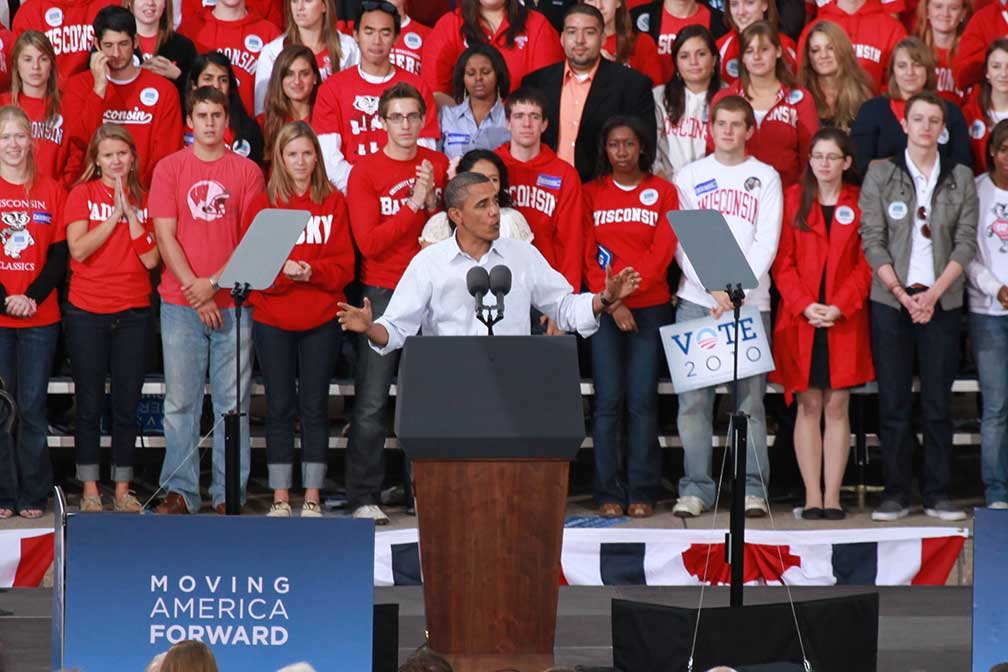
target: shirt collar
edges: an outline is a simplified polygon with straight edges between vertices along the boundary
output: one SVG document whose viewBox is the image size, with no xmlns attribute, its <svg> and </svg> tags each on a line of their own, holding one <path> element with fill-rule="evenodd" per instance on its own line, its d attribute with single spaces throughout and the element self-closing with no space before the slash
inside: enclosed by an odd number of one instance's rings
<svg viewBox="0 0 1008 672">
<path fill-rule="evenodd" d="M 929 176 L 925 178 L 922 172 L 912 160 L 908 150 L 905 150 L 905 160 L 908 170 L 918 189 L 930 190 L 937 184 L 940 167 L 940 156 L 936 154 L 935 162 L 932 168 Z"/>
<path fill-rule="evenodd" d="M 575 77 L 575 73 L 571 68 L 569 62 L 565 60 L 564 63 L 564 68 L 563 81 L 566 82 Z M 592 82 L 601 62 L 601 56 L 599 60 L 590 71 L 587 78 L 583 81 L 591 83 Z"/>
<path fill-rule="evenodd" d="M 452 233 L 450 251 L 451 255 L 450 259 L 450 263 L 454 264 L 462 260 L 469 259 L 479 264 L 480 259 L 474 259 L 467 253 L 461 250 L 457 241 L 457 231 Z M 496 240 L 492 241 L 490 248 L 486 256 L 488 257 L 492 255 L 503 259 L 504 255 L 499 244 L 501 239 L 499 236 Z"/>
<path fill-rule="evenodd" d="M 457 119 L 469 119 L 475 126 L 475 118 L 471 106 L 469 97 L 467 95 L 462 103 L 456 106 L 454 110 Z M 503 103 L 499 96 L 492 107 L 488 115 L 493 123 L 503 125 L 505 113 Z"/>
</svg>

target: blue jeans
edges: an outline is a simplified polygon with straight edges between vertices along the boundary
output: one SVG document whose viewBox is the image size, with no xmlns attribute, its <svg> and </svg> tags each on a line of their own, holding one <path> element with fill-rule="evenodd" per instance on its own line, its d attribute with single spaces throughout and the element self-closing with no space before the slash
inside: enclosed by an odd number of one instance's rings
<svg viewBox="0 0 1008 672">
<path fill-rule="evenodd" d="M 258 361 L 262 372 L 267 404 L 266 430 L 269 485 L 271 489 L 291 489 L 293 480 L 295 422 L 300 415 L 301 425 L 302 469 L 302 486 L 307 489 L 322 488 L 327 469 L 329 434 L 328 406 L 329 386 L 343 332 L 335 318 L 314 328 L 301 331 L 290 331 L 259 322 L 254 323 L 253 331 Z"/>
<path fill-rule="evenodd" d="M 679 482 L 679 496 L 697 496 L 703 501 L 705 508 L 714 507 L 716 488 L 711 475 L 711 469 L 715 386 L 679 394 L 678 427 L 684 450 L 684 475 Z M 769 487 L 769 470 L 765 414 L 763 402 L 767 381 L 766 373 L 739 380 L 740 410 L 748 416 L 746 495 L 765 497 L 764 483 Z M 710 316 L 710 309 L 679 299 L 676 317 L 677 322 Z M 768 339 L 771 333 L 769 312 L 760 312 Z"/>
<path fill-rule="evenodd" d="M 0 375 L 9 393 L 17 403 L 18 413 L 12 433 L 0 430 L 0 507 L 22 509 L 45 509 L 52 485 L 52 469 L 47 442 L 48 426 L 46 412 L 47 386 L 58 339 L 60 326 L 56 323 L 42 327 L 0 328 Z"/>
<path fill-rule="evenodd" d="M 199 512 L 201 504 L 199 485 L 199 451 L 197 447 L 208 366 L 211 396 L 215 425 L 223 414 L 235 409 L 236 354 L 234 308 L 221 309 L 222 327 L 216 331 L 206 327 L 192 308 L 164 302 L 161 306 L 161 324 L 166 390 L 164 409 L 164 431 L 166 443 L 166 453 L 159 483 L 165 492 L 175 492 L 183 496 L 191 513 Z M 242 314 L 241 328 L 242 348 L 240 355 L 242 372 L 240 475 L 241 497 L 243 502 L 249 471 L 249 429 L 248 418 L 251 378 L 252 325 L 251 310 L 245 308 Z M 224 472 L 225 433 L 222 422 L 213 432 L 212 475 L 210 494 L 214 506 L 224 502 L 225 489 Z"/>
<path fill-rule="evenodd" d="M 653 504 L 660 491 L 661 457 L 657 442 L 658 424 L 657 385 L 660 371 L 664 368 L 659 332 L 660 327 L 672 322 L 672 307 L 670 303 L 631 310 L 638 329 L 637 333 L 620 331 L 610 314 L 603 313 L 598 331 L 591 339 L 595 392 L 593 435 L 595 461 L 594 496 L 599 504 L 614 502 L 624 506 L 634 503 Z M 626 403 L 626 477 L 621 476 L 621 442 L 624 399 Z"/>
<path fill-rule="evenodd" d="M 976 360 L 982 397 L 981 445 L 982 477 L 985 487 L 987 504 L 1008 501 L 1008 368 L 1005 363 L 1008 358 L 1008 316 L 994 316 L 975 313 L 969 313 L 969 329 Z"/>
</svg>

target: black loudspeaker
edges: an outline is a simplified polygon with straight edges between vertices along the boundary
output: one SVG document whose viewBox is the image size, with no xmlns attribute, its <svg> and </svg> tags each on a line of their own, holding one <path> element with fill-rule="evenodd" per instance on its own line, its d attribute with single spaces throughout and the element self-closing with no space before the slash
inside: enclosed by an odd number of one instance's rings
<svg viewBox="0 0 1008 672">
<path fill-rule="evenodd" d="M 803 669 L 803 661 L 791 609 L 788 602 L 740 607 L 707 608 L 702 611 L 694 656 L 694 672 L 700 672 L 722 665 L 750 672 L 780 672 Z M 795 613 L 800 626 L 806 654 L 814 672 L 874 672 L 877 668 L 879 598 L 876 593 L 795 603 Z M 619 600 L 613 600 L 611 605 L 614 672 L 686 672 L 698 610 Z"/>
<path fill-rule="evenodd" d="M 373 619 L 373 653 L 372 672 L 398 672 L 399 625 L 398 621 L 399 609 L 399 604 L 374 604 Z"/>
</svg>

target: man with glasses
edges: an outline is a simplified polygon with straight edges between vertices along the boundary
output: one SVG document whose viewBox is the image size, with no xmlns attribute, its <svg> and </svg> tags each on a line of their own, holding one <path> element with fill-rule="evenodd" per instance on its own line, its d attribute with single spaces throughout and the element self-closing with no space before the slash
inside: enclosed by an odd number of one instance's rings
<svg viewBox="0 0 1008 672">
<path fill-rule="evenodd" d="M 328 177 L 337 188 L 346 193 L 348 176 L 352 167 L 363 157 L 377 153 L 386 143 L 385 127 L 378 116 L 378 102 L 384 91 L 398 83 L 407 83 L 422 94 L 426 110 L 419 136 L 421 145 L 433 150 L 440 135 L 436 108 L 430 91 L 418 76 L 391 64 L 390 55 L 401 30 L 399 10 L 391 2 L 364 0 L 356 17 L 353 34 L 361 50 L 361 64 L 331 75 L 319 88 L 312 116 L 312 125 L 319 137 Z"/>
<path fill-rule="evenodd" d="M 381 128 L 387 131 L 387 142 L 381 150 L 358 160 L 348 177 L 348 204 L 352 233 L 361 255 L 362 296 L 376 318 L 383 314 L 408 264 L 420 250 L 419 236 L 428 218 L 439 209 L 439 202 L 446 180 L 448 161 L 445 155 L 418 145 L 418 139 L 429 108 L 420 92 L 408 83 L 400 82 L 385 91 L 377 102 L 376 112 Z M 355 371 L 355 403 L 351 421 L 347 454 L 346 494 L 355 517 L 372 518 L 379 524 L 388 524 L 388 519 L 379 507 L 381 486 L 384 475 L 384 447 L 389 387 L 398 365 L 398 353 L 383 357 L 369 347 L 366 338 L 359 342 Z"/>
<path fill-rule="evenodd" d="M 902 127 L 907 136 L 907 150 L 889 159 L 872 163 L 868 169 L 858 203 L 862 211 L 861 230 L 865 255 L 874 272 L 870 296 L 872 351 L 879 391 L 878 397 L 885 480 L 884 500 L 871 516 L 875 521 L 892 521 L 908 516 L 913 482 L 913 380 L 915 357 L 918 365 L 925 459 L 919 485 L 926 515 L 949 521 L 966 519 L 964 510 L 948 498 L 953 430 L 951 414 L 951 390 L 958 368 L 961 313 L 966 267 L 976 254 L 977 198 L 971 169 L 939 158 L 938 143 L 946 122 L 946 106 L 938 94 L 926 90 L 907 99 Z"/>
</svg>

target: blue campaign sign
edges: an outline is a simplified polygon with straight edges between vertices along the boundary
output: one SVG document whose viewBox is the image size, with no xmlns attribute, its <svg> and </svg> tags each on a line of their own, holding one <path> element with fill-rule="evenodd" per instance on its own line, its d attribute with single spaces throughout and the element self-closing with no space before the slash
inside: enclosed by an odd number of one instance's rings
<svg viewBox="0 0 1008 672">
<path fill-rule="evenodd" d="M 78 513 L 67 520 L 64 639 L 62 667 L 91 672 L 106 670 L 141 670 L 156 655 L 182 639 L 200 639 L 211 647 L 221 670 L 272 672 L 297 661 L 306 661 L 320 671 L 370 671 L 372 658 L 374 532 L 372 521 L 334 518 L 310 519 L 204 516 L 136 516 Z"/>
<path fill-rule="evenodd" d="M 1005 597 L 1008 593 L 1008 573 L 1004 572 L 1008 564 L 1008 510 L 994 510 L 979 507 L 975 510 L 974 529 L 973 625 L 973 671 L 986 672 L 999 664 L 1008 664 L 1008 612 L 1005 608 Z"/>
</svg>

